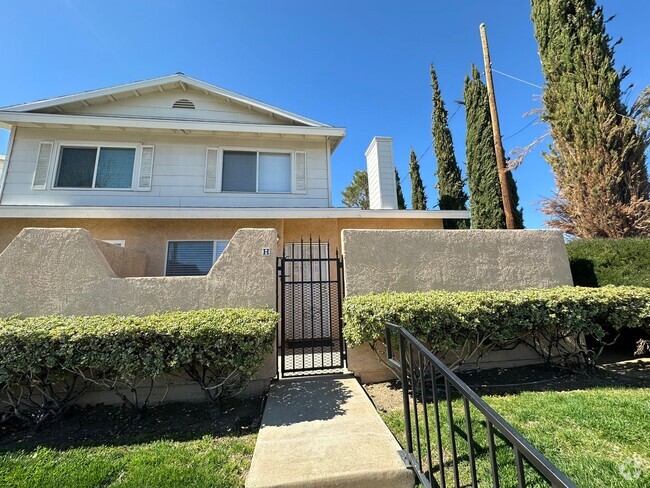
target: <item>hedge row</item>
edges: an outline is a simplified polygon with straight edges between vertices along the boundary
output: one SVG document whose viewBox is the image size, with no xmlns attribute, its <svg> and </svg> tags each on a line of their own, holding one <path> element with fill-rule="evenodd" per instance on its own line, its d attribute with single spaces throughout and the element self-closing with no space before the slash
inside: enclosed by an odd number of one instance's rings
<svg viewBox="0 0 650 488">
<path fill-rule="evenodd" d="M 567 245 L 574 285 L 596 287 L 609 285 L 650 287 L 650 239 L 644 238 L 627 238 L 623 239 L 585 239 L 577 240 Z"/>
<path fill-rule="evenodd" d="M 271 351 L 278 317 L 274 311 L 264 309 L 209 309 L 195 311 L 162 313 L 144 317 L 97 316 L 79 317 L 55 316 L 0 320 L 0 385 L 18 415 L 39 403 L 32 398 L 45 397 L 53 408 L 68 397 L 73 398 L 86 386 L 94 384 L 116 391 L 122 398 L 137 409 L 147 405 L 138 400 L 136 385 L 153 385 L 153 381 L 162 376 L 182 371 L 198 382 L 208 397 L 217 402 L 246 383 L 262 364 L 265 352 Z M 16 403 L 19 397 L 17 391 L 22 392 L 21 404 Z"/>
<path fill-rule="evenodd" d="M 449 292 L 435 291 L 417 293 L 387 293 L 348 297 L 344 303 L 345 337 L 348 345 L 353 346 L 384 339 L 384 323 L 390 322 L 404 326 L 436 353 L 444 354 L 450 351 L 472 350 L 472 354 L 481 356 L 481 348 L 508 347 L 520 341 L 529 343 L 549 360 L 555 355 L 565 353 L 582 362 L 589 361 L 590 351 L 585 350 L 584 335 L 603 341 L 608 328 L 639 327 L 650 328 L 650 289 L 629 287 L 582 288 L 578 287 L 558 287 L 560 288 L 504 291 Z M 571 348 L 564 350 L 563 340 L 580 345 L 577 352 Z"/>
</svg>

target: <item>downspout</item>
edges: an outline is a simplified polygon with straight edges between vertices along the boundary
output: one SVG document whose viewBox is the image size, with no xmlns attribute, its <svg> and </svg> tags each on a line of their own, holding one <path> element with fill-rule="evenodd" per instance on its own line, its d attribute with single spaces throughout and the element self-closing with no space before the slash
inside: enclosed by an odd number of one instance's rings
<svg viewBox="0 0 650 488">
<path fill-rule="evenodd" d="M 326 160 L 328 175 L 328 207 L 332 207 L 332 191 L 331 168 L 331 153 L 330 138 L 328 135 L 326 138 Z"/>
<path fill-rule="evenodd" d="M 11 159 L 16 132 L 17 130 L 17 126 L 12 126 L 9 139 L 7 150 L 5 157 L 5 161 L 3 169 L 2 174 L 0 174 L 0 205 L 2 202 L 3 194 L 6 180 Z"/>
</svg>

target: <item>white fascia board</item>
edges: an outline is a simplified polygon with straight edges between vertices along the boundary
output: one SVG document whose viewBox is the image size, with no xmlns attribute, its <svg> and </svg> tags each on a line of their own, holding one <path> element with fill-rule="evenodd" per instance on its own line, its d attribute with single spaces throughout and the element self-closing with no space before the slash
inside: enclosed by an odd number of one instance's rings
<svg viewBox="0 0 650 488">
<path fill-rule="evenodd" d="M 6 205 L 0 207 L 0 218 L 76 218 L 83 219 L 90 218 L 167 219 L 323 219 L 346 218 L 381 219 L 429 219 L 433 220 L 450 219 L 469 219 L 469 211 L 365 210 L 350 208 L 222 208 L 190 207 L 186 208 L 170 207 L 75 207 L 53 206 L 18 206 Z"/>
<path fill-rule="evenodd" d="M 65 104 L 77 102 L 94 98 L 107 97 L 118 94 L 171 83 L 184 83 L 197 89 L 204 90 L 216 95 L 226 97 L 242 104 L 246 105 L 290 119 L 308 126 L 321 127 L 330 127 L 332 126 L 293 113 L 265 103 L 182 74 L 175 74 L 157 78 L 129 83 L 106 88 L 87 91 L 75 94 L 57 97 L 39 101 L 5 107 L 1 110 L 25 112 L 50 108 Z"/>
<path fill-rule="evenodd" d="M 150 129 L 204 131 L 250 133 L 286 134 L 345 137 L 345 129 L 334 127 L 321 127 L 265 124 L 228 123 L 195 120 L 183 120 L 173 119 L 107 116 L 73 115 L 17 112 L 4 110 L 0 110 L 0 127 L 6 128 L 23 123 L 40 124 L 50 124 L 76 126 L 83 126 Z"/>
</svg>

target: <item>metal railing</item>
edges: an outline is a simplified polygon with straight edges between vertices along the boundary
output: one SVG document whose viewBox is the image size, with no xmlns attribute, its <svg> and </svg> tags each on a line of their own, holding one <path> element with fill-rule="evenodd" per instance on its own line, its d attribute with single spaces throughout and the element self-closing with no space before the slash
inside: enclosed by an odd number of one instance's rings
<svg viewBox="0 0 650 488">
<path fill-rule="evenodd" d="M 527 466 L 532 467 L 537 477 L 554 487 L 576 487 L 573 482 L 541 453 L 527 441 L 524 437 L 407 330 L 398 325 L 387 323 L 385 328 L 388 364 L 400 374 L 402 384 L 405 436 L 404 456 L 424 487 L 439 486 L 445 488 L 452 475 L 445 476 L 445 469 L 452 469 L 454 486 L 482 486 L 489 484 L 488 480 L 478 479 L 478 473 L 490 478 L 494 487 L 500 487 L 500 476 L 505 469 L 514 470 L 517 486 L 527 487 Z M 453 403 L 454 397 L 461 399 L 465 419 L 464 428 L 454 423 Z M 477 473 L 477 453 L 487 455 L 490 469 Z M 505 455 L 498 453 L 495 438 L 512 449 L 512 455 L 503 460 Z M 475 436 L 478 428 L 487 438 L 487 451 L 476 443 Z M 476 423 L 471 418 L 471 406 L 482 415 L 484 421 Z M 460 463 L 469 472 L 466 480 L 461 480 Z M 462 443 L 467 455 L 458 455 Z M 394 354 L 394 347 L 398 348 L 398 358 Z M 431 430 L 435 437 L 432 443 Z"/>
</svg>

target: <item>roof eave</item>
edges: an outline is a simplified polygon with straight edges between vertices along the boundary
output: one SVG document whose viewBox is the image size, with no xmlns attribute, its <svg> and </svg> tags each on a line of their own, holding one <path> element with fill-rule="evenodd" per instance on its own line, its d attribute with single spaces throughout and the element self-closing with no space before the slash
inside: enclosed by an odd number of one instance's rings
<svg viewBox="0 0 650 488">
<path fill-rule="evenodd" d="M 145 129 L 180 130 L 194 131 L 263 134 L 306 135 L 344 138 L 346 129 L 331 126 L 321 127 L 288 125 L 256 124 L 203 121 L 204 120 L 150 118 L 130 117 L 51 114 L 0 110 L 0 127 L 9 128 L 20 124 L 72 126 L 105 127 Z"/>
<path fill-rule="evenodd" d="M 198 80 L 183 74 L 175 74 L 162 77 L 119 85 L 111 87 L 87 91 L 34 102 L 25 103 L 1 108 L 2 111 L 27 112 L 55 107 L 59 105 L 128 92 L 140 89 L 153 87 L 168 83 L 182 82 L 195 87 L 233 100 L 237 102 L 269 112 L 309 126 L 320 127 L 331 127 L 330 125 L 293 113 L 209 83 Z"/>
</svg>

